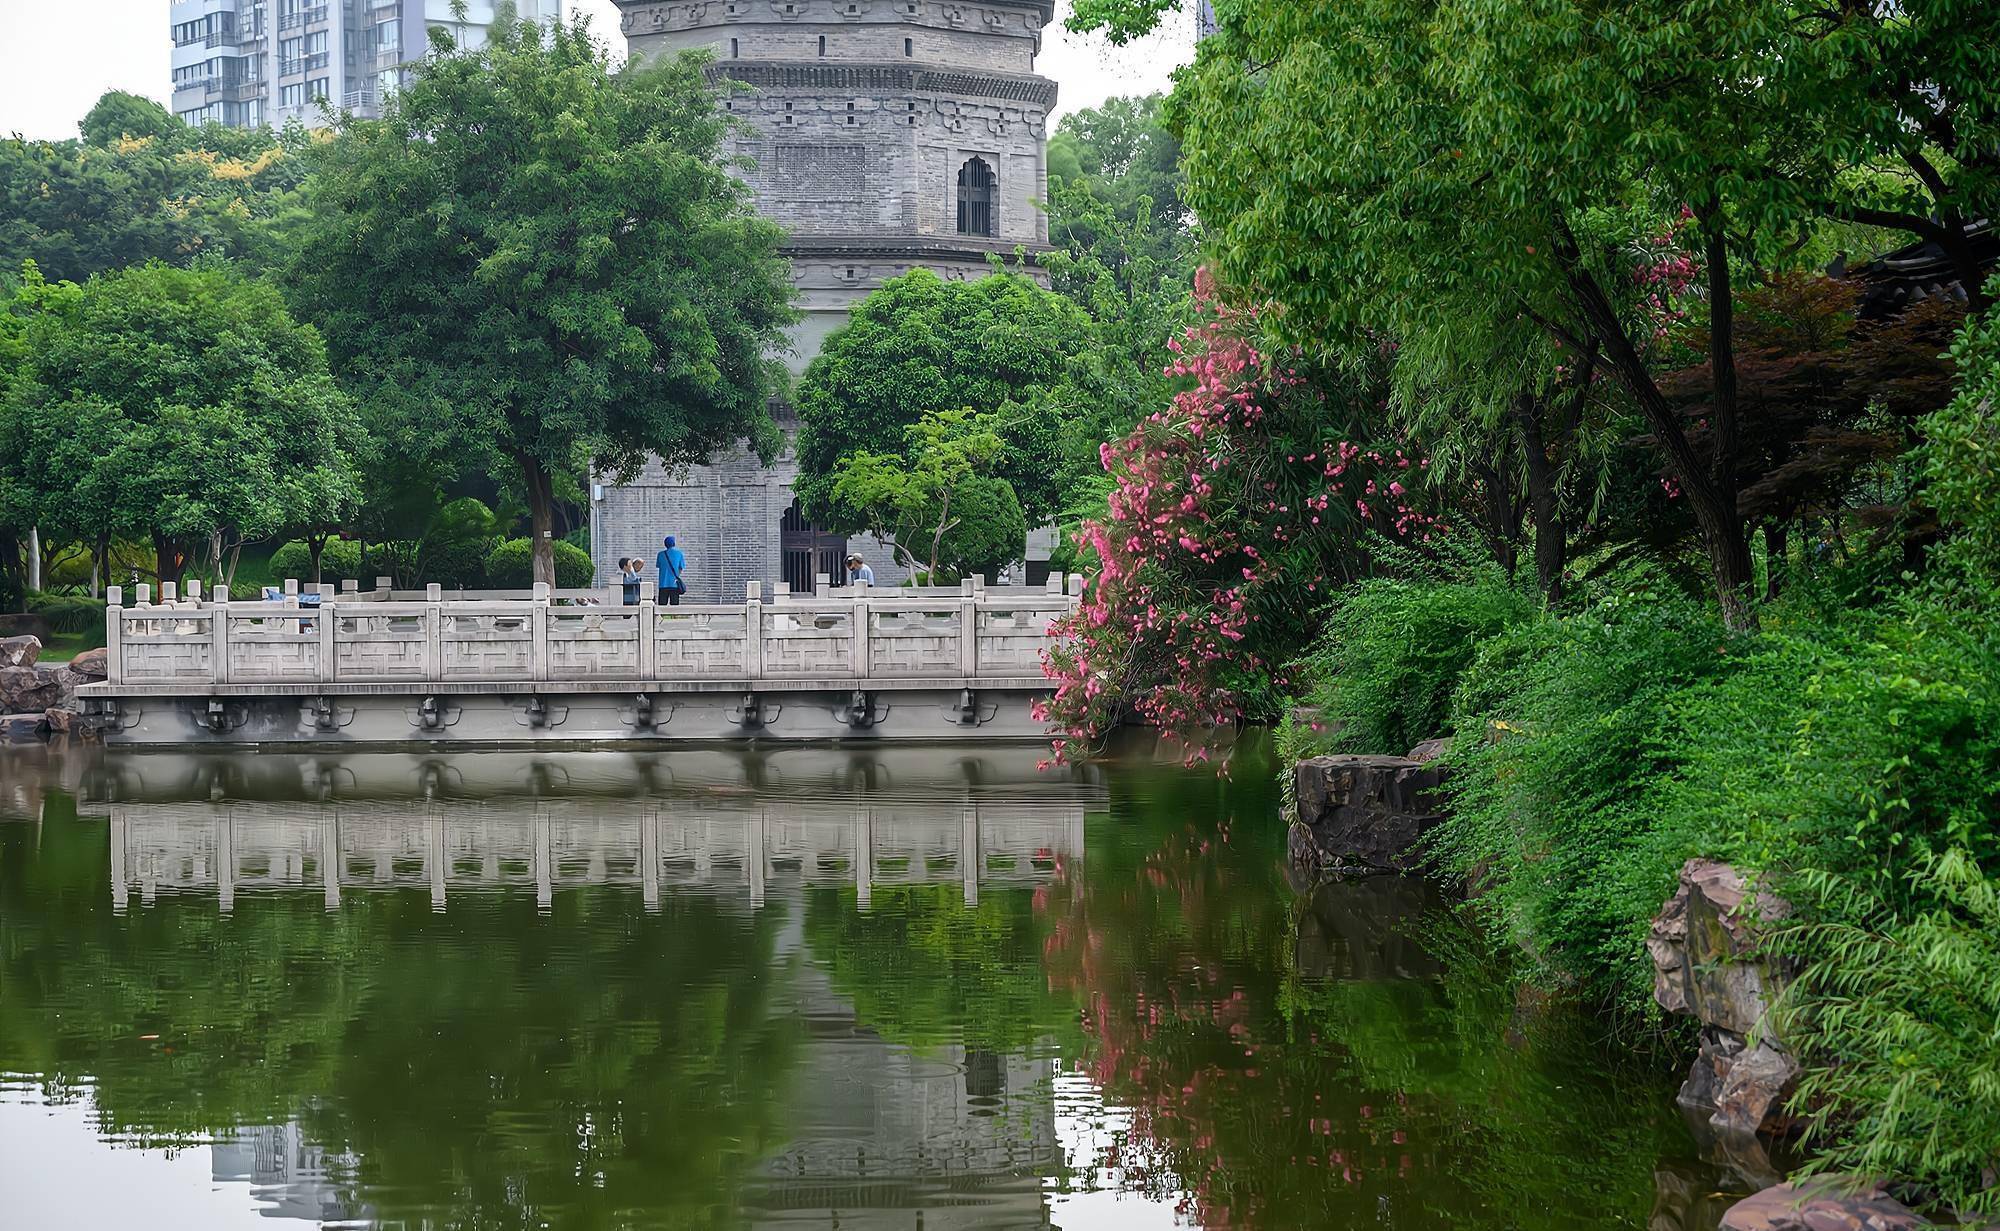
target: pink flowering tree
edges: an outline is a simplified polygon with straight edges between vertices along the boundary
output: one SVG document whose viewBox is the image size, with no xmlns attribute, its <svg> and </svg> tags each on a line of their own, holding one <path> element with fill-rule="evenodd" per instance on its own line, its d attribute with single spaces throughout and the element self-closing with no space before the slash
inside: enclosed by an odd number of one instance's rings
<svg viewBox="0 0 2000 1231">
<path fill-rule="evenodd" d="M 1041 713 L 1059 732 L 1053 743 L 1058 758 L 1072 756 L 1129 715 L 1188 741 L 1190 760 L 1208 756 L 1198 733 L 1277 714 L 1288 683 L 1283 664 L 1310 641 L 1331 592 L 1363 570 L 1375 542 L 1421 542 L 1437 524 L 1420 498 L 1429 463 L 1408 443 L 1366 440 L 1359 423 L 1382 405 L 1370 381 L 1312 370 L 1294 353 L 1259 346 L 1257 311 L 1223 304 L 1205 273 L 1196 278 L 1197 319 L 1171 347 L 1178 357 L 1167 374 L 1187 383 L 1169 406 L 1151 414 L 1124 438 L 1104 445 L 1099 456 L 1112 484 L 1103 516 L 1082 526 L 1081 541 L 1097 565 L 1079 610 L 1058 623 L 1058 644 L 1046 656 L 1045 671 L 1057 688 Z"/>
</svg>

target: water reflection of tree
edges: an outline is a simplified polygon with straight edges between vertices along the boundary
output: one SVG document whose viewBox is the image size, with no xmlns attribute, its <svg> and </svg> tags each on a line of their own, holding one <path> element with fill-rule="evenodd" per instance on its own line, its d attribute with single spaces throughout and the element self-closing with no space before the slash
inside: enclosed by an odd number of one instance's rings
<svg viewBox="0 0 2000 1231">
<path fill-rule="evenodd" d="M 805 933 L 812 955 L 826 966 L 832 988 L 853 1004 L 857 1020 L 892 1042 L 920 1048 L 955 1042 L 980 1051 L 1017 1051 L 1074 1033 L 1075 1016 L 1066 997 L 1053 995 L 1042 967 L 1042 936 L 1033 914 L 1031 891 L 1024 889 L 987 889 L 977 906 L 967 907 L 957 884 L 874 886 L 868 911 L 859 910 L 853 887 L 813 886 L 806 896 Z"/>
<path fill-rule="evenodd" d="M 1130 1135 L 1099 1162 L 1112 1180 L 1181 1199 L 1184 1212 L 1207 1227 L 1388 1225 L 1513 1228 L 1642 1226 L 1652 1201 L 1654 1161 L 1679 1143 L 1658 1078 L 1604 1073 L 1598 1044 L 1509 1035 L 1514 1001 L 1469 950 L 1419 960 L 1400 925 L 1382 925 L 1380 902 L 1356 902 L 1347 935 L 1329 938 L 1332 972 L 1299 969 L 1296 913 L 1277 858 L 1282 845 L 1269 799 L 1254 789 L 1230 794 L 1237 818 L 1218 828 L 1183 822 L 1194 786 L 1155 786 L 1126 802 L 1135 824 L 1095 831 L 1082 874 L 1063 876 L 1047 896 L 1049 978 L 1081 1006 L 1086 1034 L 1081 1063 L 1111 1101 L 1132 1108 Z"/>
<path fill-rule="evenodd" d="M 167 900 L 117 919 L 104 907 L 108 870 L 102 823 L 46 826 L 38 851 L 24 828 L 0 828 L 0 1069 L 41 1074 L 53 1098 L 90 1085 L 103 1132 L 157 1144 L 195 1141 L 245 1125 L 303 1118 L 309 1138 L 359 1162 L 340 1187 L 375 1217 L 423 1216 L 442 1226 L 712 1225 L 728 1221 L 739 1178 L 782 1140 L 778 1105 L 794 1058 L 794 1027 L 773 1017 L 772 994 L 779 985 L 772 916 L 733 912 L 715 898 L 672 899 L 665 914 L 645 915 L 636 893 L 598 889 L 559 893 L 551 919 L 523 899 L 460 894 L 440 916 L 421 893 L 353 894 L 331 914 L 315 896 L 246 895 L 226 918 L 211 900 Z"/>
</svg>

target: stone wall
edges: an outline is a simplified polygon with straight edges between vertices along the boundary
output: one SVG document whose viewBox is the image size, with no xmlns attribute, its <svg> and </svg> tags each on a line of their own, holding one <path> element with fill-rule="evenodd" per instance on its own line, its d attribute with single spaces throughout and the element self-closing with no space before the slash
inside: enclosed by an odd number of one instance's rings
<svg viewBox="0 0 2000 1231">
<path fill-rule="evenodd" d="M 1419 870 L 1426 861 L 1423 840 L 1442 819 L 1442 767 L 1407 757 L 1342 755 L 1312 758 L 1296 765 L 1294 772 L 1297 815 L 1291 838 L 1293 860 L 1305 867 L 1334 872 L 1397 872 Z"/>
</svg>

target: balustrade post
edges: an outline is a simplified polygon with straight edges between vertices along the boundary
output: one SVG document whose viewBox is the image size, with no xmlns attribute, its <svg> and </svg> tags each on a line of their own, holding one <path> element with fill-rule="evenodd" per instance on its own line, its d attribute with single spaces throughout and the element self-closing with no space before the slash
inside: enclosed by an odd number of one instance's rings
<svg viewBox="0 0 2000 1231">
<path fill-rule="evenodd" d="M 359 597 L 358 579 L 352 578 L 341 579 L 339 593 L 344 598 L 351 596 Z"/>
<path fill-rule="evenodd" d="M 443 668 L 441 586 L 437 583 L 428 583 L 425 588 L 426 608 L 424 622 L 426 640 L 424 666 L 426 680 L 434 682 L 443 680 Z"/>
<path fill-rule="evenodd" d="M 814 576 L 814 598 L 823 599 L 828 598 L 831 584 L 830 574 L 817 572 Z"/>
<path fill-rule="evenodd" d="M 393 596 L 392 590 L 393 579 L 388 576 L 376 576 L 375 581 L 375 591 L 378 601 L 389 601 Z"/>
<path fill-rule="evenodd" d="M 319 599 L 314 627 L 318 635 L 318 678 L 321 682 L 332 683 L 337 679 L 337 646 L 336 631 L 337 609 L 333 599 L 333 585 L 316 582 L 313 588 Z"/>
<path fill-rule="evenodd" d="M 229 615 L 228 608 L 228 589 L 219 585 L 213 593 L 212 601 L 209 605 L 211 628 L 211 681 L 218 684 L 230 684 L 228 636 Z M 190 582 L 191 588 L 197 583 Z"/>
<path fill-rule="evenodd" d="M 202 598 L 203 582 L 198 578 L 190 578 L 186 584 L 186 598 L 189 602 L 199 604 Z"/>
<path fill-rule="evenodd" d="M 151 605 L 153 589 L 149 583 L 139 583 L 135 588 L 135 606 L 144 608 Z"/>
<path fill-rule="evenodd" d="M 164 606 L 175 604 L 178 600 L 178 588 L 176 583 L 171 581 L 161 581 L 160 586 L 160 604 Z"/>
<path fill-rule="evenodd" d="M 871 653 L 871 606 L 866 596 L 866 587 L 857 588 L 852 621 L 853 673 L 857 681 L 865 680 L 870 676 L 872 664 Z"/>
<path fill-rule="evenodd" d="M 744 671 L 747 679 L 756 680 L 763 678 L 763 641 L 764 605 L 761 599 L 761 586 L 757 581 L 748 582 L 745 609 Z"/>
<path fill-rule="evenodd" d="M 977 637 L 977 601 L 973 582 L 968 579 L 961 581 L 961 596 L 959 605 L 960 631 L 960 674 L 968 678 L 975 676 L 978 670 Z"/>
<path fill-rule="evenodd" d="M 531 650 L 532 678 L 536 681 L 547 681 L 550 677 L 550 654 L 548 641 L 550 610 L 550 586 L 546 583 L 536 582 L 533 587 L 533 606 L 530 614 L 532 638 Z"/>
<path fill-rule="evenodd" d="M 107 647 L 106 662 L 107 682 L 114 684 L 122 683 L 124 674 L 122 669 L 123 587 L 114 585 L 106 588 L 106 629 Z"/>
<path fill-rule="evenodd" d="M 638 638 L 637 653 L 637 670 L 641 679 L 650 680 L 657 675 L 657 604 L 655 600 L 643 598 L 636 608 L 635 632 Z"/>
</svg>

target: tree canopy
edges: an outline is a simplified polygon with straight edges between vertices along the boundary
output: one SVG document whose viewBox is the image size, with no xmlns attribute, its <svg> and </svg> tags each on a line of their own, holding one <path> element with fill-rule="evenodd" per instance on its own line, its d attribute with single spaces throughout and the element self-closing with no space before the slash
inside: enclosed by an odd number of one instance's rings
<svg viewBox="0 0 2000 1231">
<path fill-rule="evenodd" d="M 891 281 L 854 307 L 848 325 L 831 335 L 798 384 L 800 496 L 810 516 L 833 528 L 865 529 L 867 519 L 836 496 L 833 477 L 841 458 L 858 452 L 895 453 L 903 447 L 905 432 L 930 412 L 969 408 L 994 414 L 1004 448 L 994 473 L 1011 484 L 1030 521 L 1046 521 L 1058 505 L 1058 428 L 1067 413 L 1063 387 L 1072 362 L 1089 340 L 1090 320 L 1070 302 L 1042 290 L 1025 276 L 1009 273 L 966 282 L 948 282 L 921 268 Z"/>
<path fill-rule="evenodd" d="M 351 124 L 325 152 L 313 216 L 302 228 L 288 276 L 296 306 L 324 328 L 342 378 L 368 403 L 391 441 L 460 470 L 511 468 L 521 476 L 531 510 L 537 580 L 554 582 L 550 507 L 559 482 L 589 467 L 630 473 L 651 453 L 671 465 L 704 462 L 716 448 L 747 438 L 768 454 L 777 438 L 766 407 L 776 379 L 771 359 L 793 314 L 778 228 L 753 216 L 745 188 L 728 173 L 721 147 L 727 123 L 694 55 L 613 72 L 583 23 L 498 25 L 478 51 L 443 45 L 392 99 L 383 120 Z"/>
<path fill-rule="evenodd" d="M 21 358 L 0 405 L 0 465 L 6 488 L 32 523 L 95 545 L 101 555 L 112 536 L 152 537 L 161 579 L 176 579 L 198 549 L 225 582 L 241 544 L 269 537 L 292 525 L 336 519 L 358 497 L 358 480 L 347 450 L 358 430 L 350 402 L 334 385 L 318 333 L 292 320 L 276 290 L 225 269 L 182 270 L 156 263 L 95 277 L 83 285 L 45 283 L 31 265 L 10 307 Z"/>
</svg>

